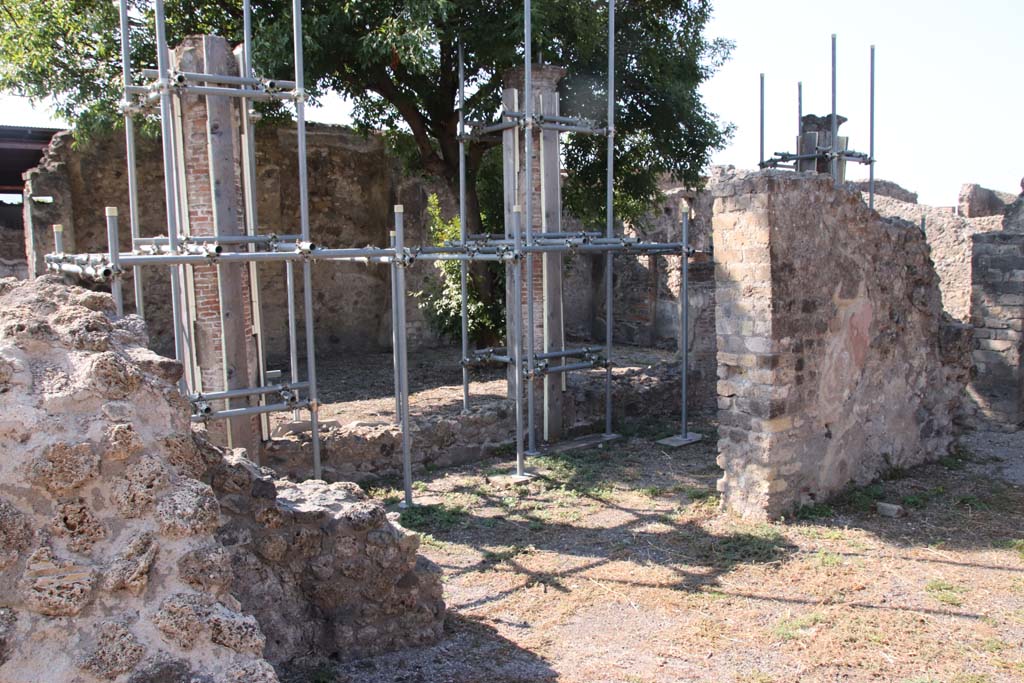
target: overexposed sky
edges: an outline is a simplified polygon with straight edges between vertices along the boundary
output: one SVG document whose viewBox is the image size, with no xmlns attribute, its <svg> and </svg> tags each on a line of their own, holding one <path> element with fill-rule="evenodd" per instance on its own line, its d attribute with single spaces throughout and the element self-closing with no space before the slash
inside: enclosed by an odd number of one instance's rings
<svg viewBox="0 0 1024 683">
<path fill-rule="evenodd" d="M 955 205 L 960 184 L 974 182 L 994 189 L 1017 193 L 1024 169 L 1024 89 L 1018 84 L 1024 71 L 1024 0 L 859 0 L 856 4 L 815 0 L 718 0 L 708 34 L 736 42 L 732 57 L 702 90 L 708 108 L 738 128 L 730 146 L 715 155 L 714 162 L 752 169 L 758 161 L 759 127 L 759 73 L 766 73 L 766 156 L 777 151 L 794 151 L 797 113 L 796 82 L 804 82 L 804 113 L 830 113 L 831 33 L 838 34 L 838 112 L 850 120 L 841 128 L 855 151 L 868 152 L 869 47 L 876 44 L 876 177 L 892 180 L 920 194 L 920 201 L 937 206 Z M 16 97 L 0 95 L 0 125 L 62 125 L 45 110 Z M 309 114 L 312 121 L 347 123 L 350 106 L 333 96 Z M 849 165 L 849 178 L 866 177 L 866 166 Z"/>
<path fill-rule="evenodd" d="M 731 145 L 716 155 L 714 162 L 754 168 L 758 160 L 759 130 L 759 73 L 766 74 L 766 156 L 777 151 L 795 151 L 798 80 L 803 82 L 804 112 L 825 115 L 831 112 L 831 34 L 838 34 L 838 113 L 850 119 L 839 132 L 850 137 L 850 149 L 868 152 L 869 76 L 869 48 L 876 44 L 876 177 L 894 181 L 920 194 L 920 202 L 940 206 L 955 205 L 961 184 L 972 182 L 997 190 L 1018 193 L 1024 168 L 1024 88 L 1019 87 L 1024 68 L 1024 0 L 861 0 L 843 3 L 817 0 L 717 0 L 708 35 L 732 39 L 736 44 L 732 58 L 702 90 L 709 108 L 738 127 Z M 867 177 L 865 166 L 847 165 L 849 178 Z"/>
</svg>

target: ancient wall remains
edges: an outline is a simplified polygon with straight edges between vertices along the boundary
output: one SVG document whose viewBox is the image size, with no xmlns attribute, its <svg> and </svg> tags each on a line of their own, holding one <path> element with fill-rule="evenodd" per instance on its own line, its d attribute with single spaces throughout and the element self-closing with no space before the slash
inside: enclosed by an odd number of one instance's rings
<svg viewBox="0 0 1024 683">
<path fill-rule="evenodd" d="M 943 307 L 954 318 L 966 322 L 970 316 L 972 277 L 971 240 L 973 235 L 1001 229 L 1002 216 L 971 218 L 956 214 L 952 210 L 903 201 L 876 193 L 875 209 L 882 216 L 902 219 L 919 226 L 924 217 L 926 236 L 940 284 Z M 867 202 L 867 194 L 863 194 L 864 201 Z"/>
<path fill-rule="evenodd" d="M 851 483 L 865 483 L 890 468 L 906 467 L 945 455 L 953 440 L 953 419 L 967 375 L 969 332 L 943 318 L 938 283 L 925 238 L 914 224 L 877 218 L 854 192 L 834 189 L 830 177 L 789 173 L 743 173 L 713 187 L 719 375 L 719 463 L 725 473 L 719 483 L 727 507 L 754 518 L 781 516 L 799 505 L 825 499 Z"/>
<path fill-rule="evenodd" d="M 514 446 L 514 403 L 510 400 L 482 401 L 476 400 L 467 413 L 429 414 L 411 414 L 411 456 L 414 473 L 481 460 Z M 373 481 L 383 477 L 400 477 L 402 473 L 401 431 L 395 423 L 380 421 L 361 421 L 328 428 L 322 438 L 323 478 L 328 481 Z M 670 420 L 678 419 L 680 411 L 679 365 L 675 363 L 659 363 L 643 369 L 615 370 L 613 374 L 613 400 L 618 425 L 659 418 Z M 563 404 L 563 433 L 572 436 L 594 433 L 604 428 L 604 373 L 595 371 L 588 373 L 574 373 L 569 376 Z M 311 450 L 308 434 L 277 439 L 264 448 L 262 460 L 281 476 L 301 481 L 311 475 Z"/>
<path fill-rule="evenodd" d="M 1021 364 L 1022 352 L 1022 326 L 1024 322 L 1024 220 L 1024 196 L 1007 209 L 1002 231 L 972 235 L 972 263 L 973 287 L 971 322 L 975 329 L 973 357 L 975 369 L 964 406 L 964 421 L 975 427 L 1015 430 L 1024 424 L 1024 375 Z"/>
<path fill-rule="evenodd" d="M 1008 206 L 1018 198 L 1012 194 L 988 189 L 976 184 L 966 184 L 961 187 L 958 199 L 958 214 L 970 218 L 993 216 L 1002 216 Z"/>
<path fill-rule="evenodd" d="M 308 127 L 311 236 L 315 243 L 340 247 L 385 246 L 392 226 L 391 207 L 400 203 L 406 206 L 406 242 L 412 245 L 427 243 L 426 207 L 428 195 L 438 193 L 444 215 L 453 215 L 456 203 L 444 184 L 405 174 L 399 161 L 387 153 L 383 139 L 377 135 L 363 136 L 345 128 L 312 124 Z M 64 223 L 67 251 L 106 251 L 104 206 L 117 206 L 121 216 L 122 250 L 130 249 L 124 134 L 116 133 L 73 148 L 70 132 L 56 135 L 39 166 L 26 174 L 26 239 L 34 272 L 43 272 L 42 256 L 53 249 L 51 224 Z M 385 265 L 314 264 L 314 303 L 319 353 L 374 351 L 390 348 L 390 278 Z M 298 177 L 295 128 L 291 126 L 261 125 L 256 128 L 258 220 L 261 233 L 296 234 L 299 230 Z M 163 170 L 159 139 L 148 138 L 137 136 L 141 231 L 144 237 L 166 235 Z M 283 264 L 260 264 L 267 352 L 273 361 L 287 360 L 286 287 Z M 145 269 L 147 321 L 155 349 L 167 354 L 174 350 L 166 269 Z M 410 296 L 408 322 L 411 348 L 439 343 L 437 337 Z M 419 291 L 435 272 L 428 264 L 411 269 L 408 278 L 410 291 Z M 53 196 L 52 203 L 31 202 L 31 195 Z M 129 277 L 125 289 L 130 306 L 132 288 Z M 304 345 L 300 311 L 300 349 Z M 297 278 L 297 294 L 301 297 L 301 278 Z"/>
<path fill-rule="evenodd" d="M 133 316 L 114 321 L 110 295 L 65 286 L 50 275 L 26 282 L 0 281 L 0 476 L 0 590 L 5 597 L 0 610 L 0 679 L 7 683 L 193 683 L 273 683 L 293 659 L 315 653 L 338 659 L 429 642 L 440 636 L 444 611 L 438 569 L 416 555 L 418 537 L 401 528 L 353 484 L 275 482 L 271 471 L 258 468 L 237 452 L 225 453 L 192 436 L 186 404 L 174 387 L 181 366 L 146 349 L 145 327 Z"/>
</svg>

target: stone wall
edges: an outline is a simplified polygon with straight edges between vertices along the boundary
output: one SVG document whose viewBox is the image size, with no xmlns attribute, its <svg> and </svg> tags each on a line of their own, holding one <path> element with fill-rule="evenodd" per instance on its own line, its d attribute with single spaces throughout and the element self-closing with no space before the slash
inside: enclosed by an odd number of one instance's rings
<svg viewBox="0 0 1024 683">
<path fill-rule="evenodd" d="M 414 473 L 480 460 L 514 447 L 514 403 L 510 400 L 475 402 L 468 413 L 411 415 L 411 455 Z M 401 431 L 393 422 L 363 421 L 330 428 L 322 438 L 323 478 L 328 481 L 371 481 L 381 478 L 400 477 L 402 473 Z M 613 374 L 613 400 L 617 429 L 636 421 L 663 418 L 667 420 L 678 419 L 680 408 L 679 366 L 674 363 L 660 363 L 644 369 L 615 370 Z M 563 433 L 572 436 L 604 430 L 604 374 L 599 372 L 570 374 L 563 404 Z M 311 476 L 312 458 L 308 434 L 273 440 L 263 451 L 263 461 L 281 476 L 301 480 Z"/>
<path fill-rule="evenodd" d="M 973 235 L 1001 229 L 1002 216 L 971 218 L 959 215 L 947 209 L 907 202 L 875 194 L 875 209 L 883 217 L 899 218 L 919 226 L 923 217 L 925 221 L 925 232 L 935 267 L 939 278 L 943 308 L 954 318 L 966 322 L 970 316 L 972 278 L 971 261 L 971 239 Z M 862 194 L 863 200 L 867 202 L 867 194 Z"/>
<path fill-rule="evenodd" d="M 192 683 L 274 683 L 292 660 L 314 654 L 337 659 L 430 642 L 440 637 L 444 612 L 438 568 L 416 555 L 418 537 L 401 528 L 353 484 L 279 482 L 236 452 L 225 453 L 192 436 L 186 404 L 174 386 L 182 368 L 145 348 L 147 333 L 137 317 L 113 320 L 111 296 L 64 285 L 50 275 L 27 282 L 0 280 L 0 473 L 0 679 L 6 683 Z"/>
<path fill-rule="evenodd" d="M 964 420 L 974 427 L 1016 430 L 1024 423 L 1024 375 L 1021 364 L 1022 352 L 1022 325 L 1024 321 L 1024 232 L 1008 230 L 974 235 L 972 239 L 973 251 L 973 292 L 971 322 L 974 327 L 974 343 L 973 358 L 975 369 L 964 408 Z"/>
<path fill-rule="evenodd" d="M 826 499 L 851 483 L 864 484 L 889 469 L 906 467 L 945 455 L 953 440 L 953 419 L 967 375 L 969 332 L 943 318 L 938 283 L 925 238 L 914 224 L 877 218 L 855 193 L 835 189 L 827 176 L 766 172 L 740 174 L 713 187 L 719 375 L 719 463 L 725 473 L 718 484 L 727 507 L 750 517 L 776 517 L 800 505 Z"/>
<path fill-rule="evenodd" d="M 874 182 L 874 188 L 876 200 L 880 197 L 886 197 L 906 203 L 915 204 L 918 202 L 918 194 L 902 187 L 896 183 L 888 180 L 876 179 Z M 847 185 L 851 190 L 867 193 L 871 184 L 866 180 L 859 181 L 848 181 Z"/>
<path fill-rule="evenodd" d="M 391 207 L 398 202 L 406 206 L 406 242 L 414 246 L 428 240 L 425 209 L 428 195 L 438 193 L 444 215 L 453 215 L 456 203 L 444 185 L 405 174 L 398 161 L 388 154 L 381 136 L 364 136 L 337 126 L 309 125 L 308 130 L 309 199 L 312 240 L 318 244 L 339 247 L 385 246 L 393 223 Z M 73 148 L 70 132 L 56 135 L 39 166 L 26 174 L 26 210 L 30 261 L 36 272 L 42 272 L 42 255 L 53 249 L 51 224 L 64 223 L 66 251 L 106 251 L 104 206 L 118 206 L 121 217 L 122 250 L 130 249 L 124 137 L 118 133 Z M 390 348 L 390 281 L 387 268 L 379 265 L 314 264 L 314 307 L 319 353 L 371 351 Z M 258 219 L 261 233 L 297 234 L 299 221 L 296 138 L 294 126 L 257 126 Z M 145 236 L 166 235 L 166 225 L 160 140 L 137 136 L 141 234 Z M 259 268 L 264 309 L 264 329 L 268 355 L 273 360 L 287 359 L 286 286 L 283 264 L 262 264 Z M 173 350 L 166 269 L 152 268 L 145 270 L 147 320 L 155 349 L 166 354 Z M 411 349 L 439 343 L 411 296 L 408 320 Z M 421 290 L 427 278 L 436 276 L 431 265 L 420 265 L 409 271 L 409 291 Z M 53 203 L 31 202 L 31 195 L 53 196 Z M 304 348 L 300 309 L 299 348 Z M 298 298 L 301 303 L 301 278 L 296 278 Z M 131 300 L 129 279 L 125 297 Z"/>
<path fill-rule="evenodd" d="M 974 184 L 966 184 L 961 187 L 958 199 L 958 213 L 969 218 L 974 218 L 992 216 L 1002 216 L 1008 206 L 1018 199 L 1014 194 L 996 191 Z"/>
</svg>

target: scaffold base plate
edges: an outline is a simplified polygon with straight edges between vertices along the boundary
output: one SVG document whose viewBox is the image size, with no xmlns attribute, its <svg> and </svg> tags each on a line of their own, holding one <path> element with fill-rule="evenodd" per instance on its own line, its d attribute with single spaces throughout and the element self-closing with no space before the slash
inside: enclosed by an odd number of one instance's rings
<svg viewBox="0 0 1024 683">
<path fill-rule="evenodd" d="M 542 449 L 542 453 L 559 453 L 568 451 L 600 447 L 606 443 L 620 439 L 622 435 L 614 434 L 605 434 L 604 433 L 587 435 L 566 441 L 547 445 Z"/>
<path fill-rule="evenodd" d="M 688 432 L 685 435 L 681 434 L 672 436 L 664 439 L 658 440 L 657 444 L 673 448 L 676 448 L 692 444 L 700 441 L 704 438 L 702 434 L 692 432 Z"/>
</svg>

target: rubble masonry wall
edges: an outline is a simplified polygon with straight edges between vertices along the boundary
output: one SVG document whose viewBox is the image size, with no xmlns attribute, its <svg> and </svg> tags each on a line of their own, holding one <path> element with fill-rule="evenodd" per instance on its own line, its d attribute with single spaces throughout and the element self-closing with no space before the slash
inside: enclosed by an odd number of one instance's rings
<svg viewBox="0 0 1024 683">
<path fill-rule="evenodd" d="M 969 335 L 964 327 L 943 319 L 938 283 L 924 236 L 913 224 L 880 219 L 852 192 L 834 189 L 830 177 L 767 172 L 743 173 L 713 187 L 719 377 L 719 463 L 725 473 L 719 483 L 727 507 L 750 517 L 775 517 L 838 492 L 851 483 L 866 483 L 889 468 L 906 467 L 945 455 L 953 440 L 953 418 L 967 375 Z"/>
</svg>

